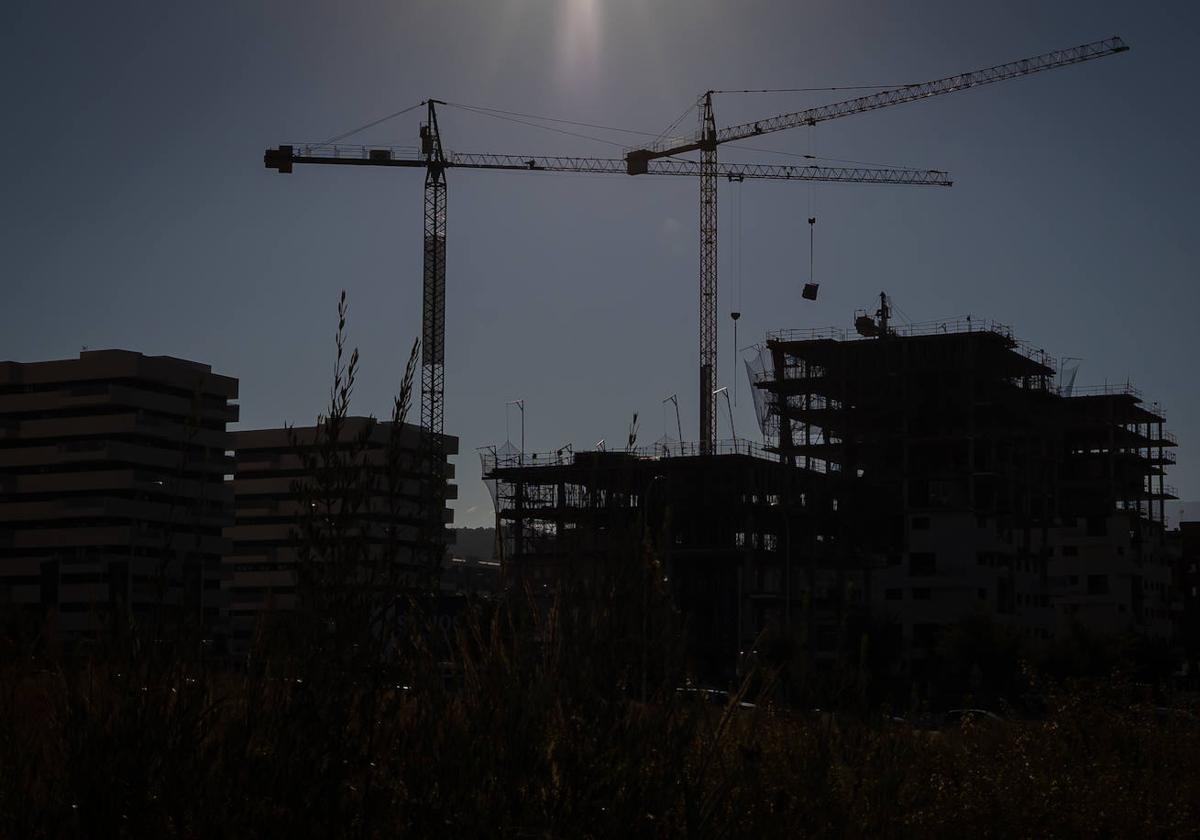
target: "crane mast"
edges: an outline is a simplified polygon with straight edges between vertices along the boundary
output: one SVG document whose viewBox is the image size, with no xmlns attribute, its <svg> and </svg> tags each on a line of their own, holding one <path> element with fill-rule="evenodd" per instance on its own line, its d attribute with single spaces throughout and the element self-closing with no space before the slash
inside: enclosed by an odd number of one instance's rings
<svg viewBox="0 0 1200 840">
<path fill-rule="evenodd" d="M 424 532 L 421 544 L 431 555 L 426 558 L 431 574 L 439 568 L 444 547 L 439 536 L 443 532 L 442 510 L 445 502 L 444 391 L 445 306 L 447 207 L 447 187 L 445 175 L 445 157 L 439 133 L 434 99 L 428 101 L 427 123 L 421 130 L 422 151 L 425 158 L 423 261 L 421 415 L 420 474 L 425 485 L 420 496 L 425 509 L 420 518 Z"/>
<path fill-rule="evenodd" d="M 714 390 L 714 379 L 718 355 L 717 304 L 717 153 L 715 120 L 712 107 L 712 93 L 707 93 L 704 98 L 701 114 L 700 215 L 700 342 L 699 422 L 701 454 L 712 454 L 716 433 Z"/>
<path fill-rule="evenodd" d="M 1074 64 L 1127 51 L 1128 47 L 1121 38 L 1115 37 L 923 83 L 910 85 L 848 100 L 732 126 L 716 130 L 712 102 L 713 91 L 706 92 L 699 101 L 700 127 L 694 138 L 682 143 L 663 142 L 627 152 L 625 159 L 627 172 L 631 175 L 647 174 L 655 162 L 677 155 L 700 151 L 700 166 L 700 404 L 701 452 L 712 452 L 715 444 L 715 408 L 712 392 L 712 378 L 717 362 L 716 304 L 717 292 L 717 147 L 721 144 L 800 126 L 811 126 L 827 120 L 920 100 Z"/>
<path fill-rule="evenodd" d="M 437 100 L 427 100 L 427 120 L 420 130 L 420 149 L 328 144 L 282 145 L 264 152 L 264 166 L 287 175 L 298 164 L 424 168 L 424 201 L 421 378 L 421 440 L 420 449 L 423 504 L 420 547 L 431 572 L 436 570 L 442 554 L 442 510 L 445 499 L 444 402 L 445 380 L 445 310 L 447 210 L 447 170 L 452 168 L 512 171 L 561 172 L 627 175 L 627 161 L 618 159 L 447 153 L 442 146 L 436 111 Z M 702 289 L 702 346 L 713 348 L 701 363 L 701 392 L 708 408 L 702 415 L 701 440 L 711 440 L 714 428 L 712 389 L 716 358 L 716 178 L 863 183 L 950 187 L 952 182 L 944 171 L 932 170 L 744 164 L 717 164 L 715 143 L 702 161 L 658 160 L 648 163 L 646 174 L 690 177 L 701 176 L 702 195 L 707 196 L 703 254 L 712 253 L 708 264 L 711 284 Z M 707 114 L 708 137 L 716 137 L 710 102 Z"/>
</svg>

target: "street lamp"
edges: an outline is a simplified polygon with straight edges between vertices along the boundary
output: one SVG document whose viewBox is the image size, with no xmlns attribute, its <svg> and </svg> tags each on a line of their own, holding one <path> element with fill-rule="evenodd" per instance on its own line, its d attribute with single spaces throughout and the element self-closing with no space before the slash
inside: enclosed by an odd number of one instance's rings
<svg viewBox="0 0 1200 840">
<path fill-rule="evenodd" d="M 731 403 L 728 389 L 725 385 L 712 392 L 714 397 L 718 394 L 723 393 L 726 400 L 731 428 L 731 433 L 734 443 L 736 451 L 737 440 Z"/>
<path fill-rule="evenodd" d="M 678 401 L 676 394 L 673 394 L 661 401 L 665 405 L 668 401 L 674 404 L 677 423 L 678 440 L 680 447 L 680 454 L 682 457 L 683 451 L 683 444 L 680 418 Z"/>
</svg>

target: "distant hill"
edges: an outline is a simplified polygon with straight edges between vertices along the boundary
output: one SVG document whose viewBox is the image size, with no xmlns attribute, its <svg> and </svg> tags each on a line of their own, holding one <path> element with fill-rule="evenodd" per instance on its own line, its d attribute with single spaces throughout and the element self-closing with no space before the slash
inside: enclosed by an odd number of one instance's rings
<svg viewBox="0 0 1200 840">
<path fill-rule="evenodd" d="M 1200 521 L 1200 501 L 1176 501 L 1166 503 L 1168 527 L 1177 527 L 1180 521 Z"/>
<path fill-rule="evenodd" d="M 495 545 L 495 529 L 491 527 L 482 527 L 478 528 L 454 528 L 455 543 L 451 548 L 451 554 L 458 557 L 473 558 L 479 560 L 489 560 L 493 558 Z"/>
</svg>

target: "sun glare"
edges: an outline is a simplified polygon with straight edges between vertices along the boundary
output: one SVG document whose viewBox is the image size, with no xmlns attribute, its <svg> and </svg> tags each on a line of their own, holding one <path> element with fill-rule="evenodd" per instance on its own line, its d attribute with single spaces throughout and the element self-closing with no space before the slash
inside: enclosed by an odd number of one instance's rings
<svg viewBox="0 0 1200 840">
<path fill-rule="evenodd" d="M 560 24 L 559 41 L 559 67 L 568 82 L 576 83 L 597 70 L 601 37 L 599 15 L 600 0 L 565 0 Z"/>
</svg>

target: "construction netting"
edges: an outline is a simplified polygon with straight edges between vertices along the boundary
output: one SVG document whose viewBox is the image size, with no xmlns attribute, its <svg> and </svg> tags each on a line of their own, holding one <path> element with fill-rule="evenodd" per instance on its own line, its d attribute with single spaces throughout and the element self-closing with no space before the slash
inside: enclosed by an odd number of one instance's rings
<svg viewBox="0 0 1200 840">
<path fill-rule="evenodd" d="M 777 433 L 777 419 L 771 409 L 768 393 L 762 388 L 757 387 L 756 384 L 770 379 L 773 371 L 772 358 L 766 346 L 761 344 L 752 347 L 748 355 L 743 357 L 758 425 L 764 441 L 771 444 Z"/>
<path fill-rule="evenodd" d="M 485 478 L 498 467 L 513 466 L 520 462 L 521 450 L 507 439 L 504 444 L 499 447 L 489 447 L 479 450 L 481 462 L 481 472 L 484 477 L 484 482 L 487 487 L 495 509 L 499 511 L 499 482 L 494 479 Z"/>
</svg>

